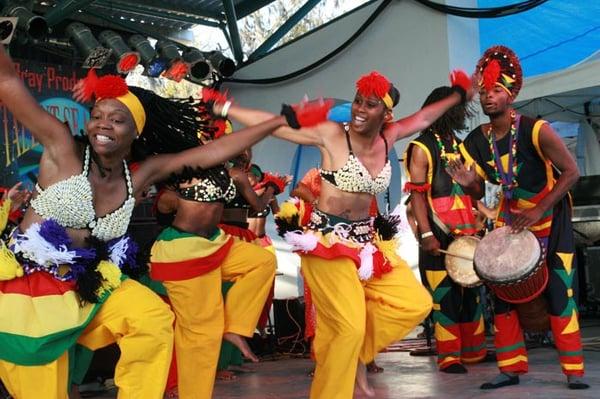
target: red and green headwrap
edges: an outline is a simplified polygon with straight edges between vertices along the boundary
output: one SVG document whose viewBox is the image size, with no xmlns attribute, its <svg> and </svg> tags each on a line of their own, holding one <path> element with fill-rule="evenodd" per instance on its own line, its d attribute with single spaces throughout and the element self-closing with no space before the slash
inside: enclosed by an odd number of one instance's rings
<svg viewBox="0 0 600 399">
<path fill-rule="evenodd" d="M 505 91 L 512 97 L 516 98 L 522 86 L 522 69 L 518 57 L 512 50 L 507 47 L 498 45 L 487 49 L 477 64 L 477 70 L 481 75 L 481 79 L 479 85 L 487 90 L 491 90 L 495 86 L 501 87 Z"/>
<path fill-rule="evenodd" d="M 395 106 L 398 100 L 397 91 L 392 84 L 387 78 L 376 71 L 373 71 L 368 74 L 361 76 L 356 83 L 358 93 L 364 96 L 375 96 L 380 98 L 386 107 L 390 110 Z"/>
</svg>

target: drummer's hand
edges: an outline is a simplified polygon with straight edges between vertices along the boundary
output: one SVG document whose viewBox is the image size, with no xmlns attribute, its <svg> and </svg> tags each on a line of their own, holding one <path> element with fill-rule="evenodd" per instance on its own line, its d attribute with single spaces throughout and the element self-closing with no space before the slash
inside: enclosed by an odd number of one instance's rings
<svg viewBox="0 0 600 399">
<path fill-rule="evenodd" d="M 473 166 L 468 167 L 459 159 L 450 159 L 447 164 L 446 171 L 458 184 L 464 187 L 468 187 L 472 185 L 476 182 L 477 178 L 476 172 Z"/>
<path fill-rule="evenodd" d="M 437 251 L 441 248 L 440 242 L 434 237 L 436 236 L 429 236 L 431 237 L 424 238 L 421 242 L 421 247 L 426 251 L 435 256 L 439 256 L 441 252 Z"/>
<path fill-rule="evenodd" d="M 543 214 L 543 210 L 537 206 L 529 209 L 511 209 L 511 213 L 513 218 L 511 226 L 511 233 L 517 233 L 531 226 L 537 222 L 542 218 Z"/>
</svg>

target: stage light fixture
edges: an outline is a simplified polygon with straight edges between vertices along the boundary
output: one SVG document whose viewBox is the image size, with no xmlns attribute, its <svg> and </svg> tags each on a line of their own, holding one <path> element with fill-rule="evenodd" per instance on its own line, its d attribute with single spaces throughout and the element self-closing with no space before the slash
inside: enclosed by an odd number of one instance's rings
<svg viewBox="0 0 600 399">
<path fill-rule="evenodd" d="M 168 60 L 158 56 L 154 48 L 150 43 L 148 39 L 140 35 L 136 34 L 131 36 L 128 40 L 129 45 L 139 53 L 141 58 L 141 62 L 145 69 L 144 73 L 150 77 L 159 77 L 168 66 Z"/>
<path fill-rule="evenodd" d="M 98 37 L 101 43 L 106 47 L 111 49 L 113 54 L 117 60 L 117 71 L 122 74 L 130 73 L 140 62 L 140 55 L 137 51 L 132 51 L 130 47 L 125 42 L 121 36 L 114 32 L 109 30 L 105 30 L 100 33 Z"/>
<path fill-rule="evenodd" d="M 109 60 L 112 52 L 111 50 L 101 46 L 88 27 L 78 22 L 70 23 L 66 28 L 66 34 L 84 58 L 83 67 L 86 68 L 101 68 L 105 66 Z"/>
<path fill-rule="evenodd" d="M 215 70 L 222 76 L 227 77 L 231 76 L 235 72 L 236 66 L 234 61 L 224 56 L 221 52 L 217 51 L 213 51 L 208 53 L 207 59 Z"/>
<path fill-rule="evenodd" d="M 32 39 L 40 40 L 47 37 L 49 30 L 47 22 L 42 16 L 35 14 L 23 5 L 15 4 L 9 4 L 3 9 L 2 14 L 12 17 L 18 18 L 17 27 L 27 33 Z"/>
<path fill-rule="evenodd" d="M 0 44 L 9 44 L 14 34 L 17 23 L 17 17 L 0 17 Z"/>
<path fill-rule="evenodd" d="M 194 48 L 187 48 L 183 53 L 183 60 L 192 66 L 190 68 L 189 74 L 191 78 L 200 81 L 206 79 L 210 73 L 211 69 L 210 65 L 205 58 L 204 53 L 198 49 Z"/>
<path fill-rule="evenodd" d="M 164 58 L 170 61 L 167 69 L 163 74 L 164 77 L 179 82 L 189 74 L 190 64 L 184 61 L 180 53 L 179 47 L 173 42 L 166 40 L 159 40 L 156 44 L 156 50 L 162 59 Z"/>
</svg>

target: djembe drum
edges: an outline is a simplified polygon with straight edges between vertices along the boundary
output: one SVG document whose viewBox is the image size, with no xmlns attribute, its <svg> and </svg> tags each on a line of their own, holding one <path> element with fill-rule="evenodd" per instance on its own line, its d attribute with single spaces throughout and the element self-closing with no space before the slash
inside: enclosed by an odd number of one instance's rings
<svg viewBox="0 0 600 399">
<path fill-rule="evenodd" d="M 545 263 L 545 250 L 534 235 L 529 230 L 524 230 L 518 233 L 511 233 L 509 225 L 494 230 L 485 236 L 480 242 L 475 251 L 474 258 L 475 271 L 497 297 L 507 302 L 515 304 L 520 316 L 523 328 L 530 331 L 541 331 L 548 328 L 549 324 L 545 299 L 539 295 L 546 289 L 549 277 L 547 267 Z"/>
<path fill-rule="evenodd" d="M 455 282 L 464 287 L 469 288 L 478 286 L 482 284 L 481 280 L 474 270 L 473 258 L 476 248 L 480 241 L 479 237 L 473 236 L 462 236 L 455 239 L 448 247 L 444 261 L 447 272 L 450 278 Z"/>
</svg>

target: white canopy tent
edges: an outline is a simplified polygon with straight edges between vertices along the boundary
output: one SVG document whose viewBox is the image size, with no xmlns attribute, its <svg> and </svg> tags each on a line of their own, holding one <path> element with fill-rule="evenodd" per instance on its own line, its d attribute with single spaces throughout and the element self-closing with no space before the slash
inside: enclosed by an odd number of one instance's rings
<svg viewBox="0 0 600 399">
<path fill-rule="evenodd" d="M 598 140 L 600 135 L 600 61 L 598 53 L 587 60 L 572 67 L 559 71 L 546 74 L 525 80 L 523 88 L 515 106 L 521 113 L 533 117 L 538 117 L 554 123 L 556 129 L 566 141 L 576 157 L 582 175 L 600 175 L 600 145 Z"/>
</svg>

